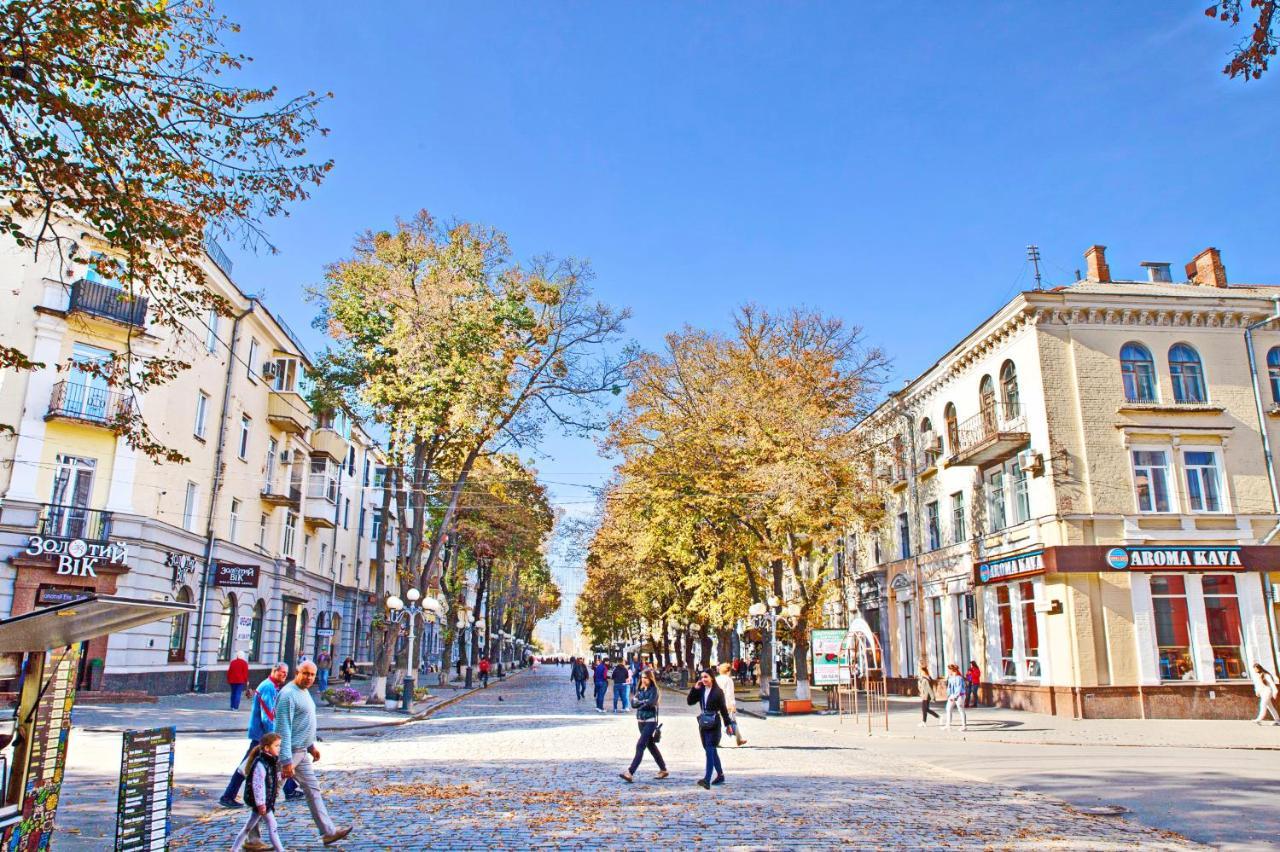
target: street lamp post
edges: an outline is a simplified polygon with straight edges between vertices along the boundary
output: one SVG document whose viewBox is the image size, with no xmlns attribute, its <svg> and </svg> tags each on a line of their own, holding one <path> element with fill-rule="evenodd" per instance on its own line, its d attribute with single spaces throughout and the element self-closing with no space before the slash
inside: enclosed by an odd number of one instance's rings
<svg viewBox="0 0 1280 852">
<path fill-rule="evenodd" d="M 440 603 L 433 598 L 426 598 L 421 606 L 417 602 L 422 595 L 417 588 L 411 588 L 406 592 L 407 604 L 398 597 L 393 595 L 387 599 L 388 621 L 395 624 L 407 623 L 408 631 L 408 640 L 406 673 L 401 688 L 401 709 L 406 713 L 410 712 L 414 695 L 418 662 L 415 656 L 415 630 L 417 617 L 428 612 L 438 615 L 442 610 Z"/>
<path fill-rule="evenodd" d="M 462 656 L 465 666 L 465 678 L 464 687 L 468 689 L 472 688 L 473 670 L 472 666 L 473 662 L 470 657 L 470 645 L 467 633 L 468 629 L 474 629 L 475 619 L 474 614 L 469 613 L 459 616 L 456 626 L 457 626 L 462 647 Z"/>
<path fill-rule="evenodd" d="M 781 712 L 779 670 L 779 654 L 777 638 L 777 625 L 780 620 L 795 620 L 800 614 L 800 607 L 796 603 L 781 607 L 778 597 L 770 595 L 766 602 L 757 602 L 749 608 L 748 613 L 756 627 L 763 628 L 767 626 L 770 632 L 771 666 L 769 688 L 769 701 L 768 714 L 778 716 Z"/>
</svg>

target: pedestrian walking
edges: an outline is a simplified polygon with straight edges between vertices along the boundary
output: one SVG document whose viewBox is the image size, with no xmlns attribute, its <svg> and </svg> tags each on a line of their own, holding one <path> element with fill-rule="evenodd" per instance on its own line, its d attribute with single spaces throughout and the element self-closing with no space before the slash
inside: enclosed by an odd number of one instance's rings
<svg viewBox="0 0 1280 852">
<path fill-rule="evenodd" d="M 1253 681 L 1255 693 L 1259 700 L 1259 708 L 1254 723 L 1259 725 L 1263 724 L 1265 716 L 1269 713 L 1275 725 L 1280 725 L 1280 716 L 1277 712 L 1274 702 L 1280 693 L 1280 686 L 1275 675 L 1256 662 L 1250 675 Z"/>
<path fill-rule="evenodd" d="M 930 704 L 932 696 L 934 681 L 925 665 L 921 665 L 917 675 L 917 684 L 918 692 L 921 698 L 922 720 L 917 727 L 927 727 L 927 718 L 931 715 L 935 718 L 939 718 L 938 714 L 930 708 Z"/>
<path fill-rule="evenodd" d="M 491 666 L 490 662 L 487 656 L 481 658 L 479 662 L 479 674 L 482 686 L 487 687 Z"/>
<path fill-rule="evenodd" d="M 731 721 L 728 727 L 729 732 L 733 734 L 739 747 L 745 745 L 746 741 L 741 732 L 736 707 L 736 694 L 731 664 L 722 662 L 718 667 L 719 675 L 714 679 L 725 695 L 725 702 Z"/>
<path fill-rule="evenodd" d="M 607 661 L 600 659 L 595 666 L 593 672 L 593 687 L 597 713 L 604 713 L 604 700 L 608 687 L 608 683 L 609 671 Z"/>
<path fill-rule="evenodd" d="M 967 716 L 965 708 L 965 699 L 967 692 L 967 680 L 960 670 L 957 664 L 948 664 L 948 674 L 946 680 L 946 698 L 944 728 L 950 730 L 953 710 L 959 711 L 961 725 L 960 730 L 964 732 L 967 728 Z"/>
<path fill-rule="evenodd" d="M 269 733 L 264 735 L 260 743 L 252 748 L 244 764 L 248 782 L 245 789 L 245 799 L 251 810 L 248 822 L 234 839 L 232 852 L 239 852 L 244 849 L 251 835 L 257 835 L 260 822 L 267 826 L 272 849 L 282 852 L 285 848 L 281 842 L 274 814 L 278 782 L 278 756 L 280 752 L 281 737 L 277 734 Z M 263 845 L 256 842 L 255 847 Z"/>
<path fill-rule="evenodd" d="M 639 729 L 639 738 L 636 745 L 634 757 L 628 769 L 619 776 L 630 784 L 646 750 L 651 754 L 659 769 L 656 777 L 661 780 L 669 776 L 663 757 L 658 747 L 660 736 L 659 708 L 660 702 L 660 690 L 657 684 L 656 677 L 652 669 L 646 669 L 640 673 L 632 703 L 635 709 L 637 722 Z"/>
<path fill-rule="evenodd" d="M 235 658 L 230 661 L 226 675 L 227 682 L 230 688 L 230 708 L 233 712 L 239 709 L 242 697 L 249 679 L 249 669 L 245 652 L 236 652 Z"/>
<path fill-rule="evenodd" d="M 579 658 L 573 658 L 571 666 L 571 679 L 575 686 L 576 699 L 580 701 L 584 698 L 586 690 L 586 684 L 589 674 L 585 663 Z"/>
<path fill-rule="evenodd" d="M 286 779 L 295 778 L 304 794 L 313 820 L 321 834 L 323 843 L 329 846 L 350 834 L 351 826 L 337 827 L 327 812 L 313 764 L 320 760 L 320 753 L 316 746 L 316 707 L 309 690 L 315 680 L 317 670 L 313 661 L 300 664 L 295 679 L 281 690 L 276 710 L 276 731 L 281 737 L 280 757 L 281 773 Z"/>
<path fill-rule="evenodd" d="M 976 662 L 971 660 L 966 673 L 966 690 L 965 707 L 978 707 L 978 692 L 981 680 L 981 672 Z"/>
<path fill-rule="evenodd" d="M 318 681 L 317 688 L 322 693 L 328 688 L 332 658 L 328 651 L 323 650 L 316 656 L 317 673 Z"/>
<path fill-rule="evenodd" d="M 256 686 L 247 732 L 250 742 L 246 752 L 246 757 L 261 741 L 265 735 L 274 731 L 274 722 L 279 689 L 288 681 L 288 664 L 279 661 L 273 667 L 268 677 Z M 239 808 L 242 804 L 236 799 L 246 778 L 241 769 L 244 763 L 238 764 L 218 803 L 226 808 Z M 296 782 L 290 781 L 285 784 L 286 799 L 301 798 L 302 794 L 297 788 Z"/>
<path fill-rule="evenodd" d="M 640 677 L 645 668 L 643 660 L 638 653 L 633 659 L 631 669 L 632 676 L 631 681 L 633 685 L 632 690 L 639 683 Z"/>
<path fill-rule="evenodd" d="M 621 709 L 624 713 L 630 709 L 629 700 L 629 691 L 632 678 L 630 670 L 623 661 L 619 660 L 612 671 L 613 689 L 613 712 L 619 712 L 619 703 L 621 699 Z"/>
<path fill-rule="evenodd" d="M 709 790 L 711 785 L 724 783 L 725 777 L 718 753 L 722 730 L 722 722 L 726 726 L 731 723 L 726 705 L 724 693 L 716 683 L 710 669 L 703 669 L 700 674 L 698 682 L 693 685 L 687 697 L 688 705 L 699 705 L 700 709 L 697 719 L 702 745 L 705 753 L 706 763 L 704 777 L 697 781 L 698 786 Z"/>
<path fill-rule="evenodd" d="M 349 686 L 356 673 L 356 665 L 354 659 L 349 656 L 342 661 L 340 671 L 345 686 Z"/>
<path fill-rule="evenodd" d="M 759 662 L 758 658 L 753 658 L 750 663 L 749 667 L 751 684 L 756 685 L 758 684 Z"/>
</svg>

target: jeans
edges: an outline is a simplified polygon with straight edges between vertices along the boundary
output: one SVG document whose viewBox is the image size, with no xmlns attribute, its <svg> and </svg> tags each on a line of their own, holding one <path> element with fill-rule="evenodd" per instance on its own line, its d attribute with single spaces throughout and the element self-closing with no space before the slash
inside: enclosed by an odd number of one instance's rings
<svg viewBox="0 0 1280 852">
<path fill-rule="evenodd" d="M 931 715 L 935 718 L 939 718 L 939 715 L 931 709 L 930 704 L 931 699 L 927 696 L 922 698 L 922 723 L 927 722 L 928 717 Z"/>
<path fill-rule="evenodd" d="M 242 696 L 245 690 L 245 684 L 231 684 L 230 707 L 231 710 L 238 710 L 240 706 Z"/>
<path fill-rule="evenodd" d="M 581 700 L 585 696 L 586 688 L 586 681 L 582 680 L 574 681 L 577 700 Z"/>
<path fill-rule="evenodd" d="M 629 710 L 629 684 L 623 683 L 615 683 L 613 694 L 613 710 L 617 712 L 620 698 L 623 711 Z"/>
<path fill-rule="evenodd" d="M 295 777 L 305 796 L 314 823 L 322 835 L 334 834 L 336 827 L 329 815 L 321 794 L 318 778 L 315 772 L 310 753 L 304 750 L 293 752 L 292 761 Z"/>
<path fill-rule="evenodd" d="M 480 673 L 480 679 L 483 686 L 487 687 L 489 676 L 489 672 L 486 670 L 482 670 Z"/>
<path fill-rule="evenodd" d="M 970 682 L 966 682 L 965 707 L 978 707 L 978 684 Z"/>
<path fill-rule="evenodd" d="M 322 693 L 328 688 L 330 673 L 328 669 L 320 669 L 317 674 L 317 682 L 318 690 Z"/>
<path fill-rule="evenodd" d="M 954 709 L 959 711 L 961 726 L 963 727 L 967 726 L 967 717 L 962 696 L 958 695 L 947 697 L 945 709 L 945 718 L 944 725 L 948 727 L 951 725 L 952 714 Z"/>
<path fill-rule="evenodd" d="M 607 683 L 602 681 L 594 681 L 594 696 L 597 709 L 604 710 L 604 698 L 607 691 Z"/>
<path fill-rule="evenodd" d="M 285 848 L 281 842 L 278 832 L 278 828 L 274 813 L 269 810 L 260 815 L 254 808 L 251 813 L 248 821 L 234 840 L 232 848 L 233 852 L 240 852 L 243 848 L 245 841 L 252 836 L 257 838 L 260 823 L 267 825 L 272 849 L 284 852 Z"/>
<path fill-rule="evenodd" d="M 639 723 L 640 735 L 636 745 L 634 758 L 628 770 L 628 774 L 634 774 L 642 761 L 643 755 L 646 749 L 650 752 L 660 771 L 666 771 L 666 765 L 657 745 L 652 741 L 659 723 L 655 720 Z"/>
<path fill-rule="evenodd" d="M 238 765 L 222 795 L 221 799 L 228 802 L 236 800 L 242 785 L 246 780 L 239 770 Z M 298 789 L 297 782 L 292 779 L 287 779 L 284 786 L 284 792 L 286 796 L 291 794 Z M 248 754 L 257 744 L 258 740 L 250 740 L 249 746 L 241 763 L 247 758 Z"/>
<path fill-rule="evenodd" d="M 704 779 L 709 784 L 713 777 L 713 769 L 716 776 L 720 776 L 724 774 L 718 754 L 718 748 L 721 736 L 721 730 L 717 721 L 717 726 L 711 730 L 700 730 L 701 739 L 706 758 L 706 765 Z"/>
</svg>

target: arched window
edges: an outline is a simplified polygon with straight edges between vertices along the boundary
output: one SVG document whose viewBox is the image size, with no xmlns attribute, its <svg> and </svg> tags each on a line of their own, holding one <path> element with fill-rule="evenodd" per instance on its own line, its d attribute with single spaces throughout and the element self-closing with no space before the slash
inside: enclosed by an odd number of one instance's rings
<svg viewBox="0 0 1280 852">
<path fill-rule="evenodd" d="M 1207 397 L 1201 360 L 1195 349 L 1183 342 L 1171 347 L 1169 351 L 1169 367 L 1175 400 L 1180 403 L 1206 403 Z"/>
<path fill-rule="evenodd" d="M 996 431 L 997 418 L 996 405 L 996 397 L 994 381 L 990 375 L 984 375 L 980 382 L 979 393 L 979 405 L 984 434 L 989 434 Z"/>
<path fill-rule="evenodd" d="M 184 662 L 189 626 L 189 614 L 184 612 L 171 619 L 171 632 L 169 644 L 168 662 Z M 178 593 L 175 599 L 178 603 L 191 603 L 192 594 L 188 588 L 183 587 Z"/>
<path fill-rule="evenodd" d="M 1280 404 L 1280 346 L 1271 348 L 1267 355 L 1267 362 L 1269 381 L 1274 402 Z"/>
<path fill-rule="evenodd" d="M 254 606 L 250 640 L 250 659 L 254 662 L 261 662 L 263 630 L 265 617 L 265 603 L 260 599 Z"/>
<path fill-rule="evenodd" d="M 1000 383 L 1002 402 L 1005 408 L 1005 417 L 1010 418 L 1019 415 L 1019 392 L 1015 366 L 1010 359 L 1002 365 L 1000 372 Z"/>
<path fill-rule="evenodd" d="M 949 451 L 954 454 L 958 449 L 959 440 L 958 433 L 958 423 L 956 409 L 953 403 L 947 403 L 944 409 L 944 415 L 946 438 Z"/>
<path fill-rule="evenodd" d="M 1157 401 L 1157 386 L 1153 360 L 1147 348 L 1139 343 L 1131 342 L 1124 345 L 1121 351 L 1121 366 L 1125 394 L 1127 402 L 1149 403 Z"/>
<path fill-rule="evenodd" d="M 237 610 L 235 594 L 228 594 L 223 606 L 221 621 L 221 628 L 218 660 L 223 661 L 230 661 L 234 644 L 234 633 Z"/>
</svg>

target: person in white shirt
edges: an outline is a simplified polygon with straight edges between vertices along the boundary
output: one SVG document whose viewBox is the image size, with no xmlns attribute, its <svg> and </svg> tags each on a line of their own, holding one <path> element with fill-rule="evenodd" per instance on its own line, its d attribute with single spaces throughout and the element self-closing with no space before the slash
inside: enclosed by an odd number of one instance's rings
<svg viewBox="0 0 1280 852">
<path fill-rule="evenodd" d="M 728 663 L 720 663 L 718 667 L 719 675 L 715 678 L 716 684 L 724 691 L 726 707 L 732 721 L 731 729 L 738 746 L 743 746 L 747 742 L 742 734 L 738 720 L 736 709 L 736 699 L 734 689 L 734 681 L 732 675 L 732 666 Z"/>
</svg>

